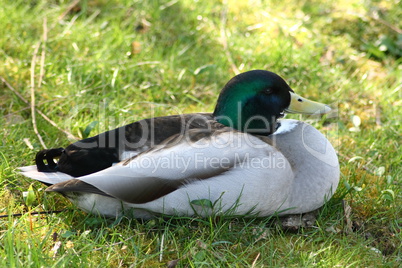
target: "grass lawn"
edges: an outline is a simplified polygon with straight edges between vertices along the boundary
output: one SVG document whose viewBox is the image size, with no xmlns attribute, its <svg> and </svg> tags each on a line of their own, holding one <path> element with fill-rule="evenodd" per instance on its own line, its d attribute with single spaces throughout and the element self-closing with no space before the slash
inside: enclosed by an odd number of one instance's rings
<svg viewBox="0 0 402 268">
<path fill-rule="evenodd" d="M 397 267 L 402 265 L 401 139 L 402 31 L 402 6 L 399 0 L 362 1 L 358 0 L 321 1 L 317 0 L 224 1 L 130 1 L 126 0 L 46 1 L 3 0 L 0 4 L 0 106 L 2 133 L 0 148 L 0 214 L 5 216 L 0 219 L 0 267 L 166 267 L 234 266 L 239 267 Z M 35 153 L 45 147 L 65 147 L 76 139 L 84 138 L 143 118 L 181 113 L 213 111 L 219 91 L 227 81 L 237 73 L 253 69 L 266 69 L 280 74 L 297 93 L 314 100 L 330 104 L 338 109 L 331 118 L 318 119 L 302 117 L 328 136 L 338 152 L 342 173 L 339 187 L 335 195 L 320 212 L 314 228 L 304 228 L 295 233 L 284 231 L 270 219 L 224 218 L 188 218 L 156 219 L 143 222 L 126 218 L 105 219 L 86 214 L 57 194 L 44 193 L 45 186 L 19 175 L 16 167 L 33 164 Z M 29 212 L 63 211 L 44 215 L 33 215 Z M 31 103 L 35 104 L 36 110 L 32 114 Z"/>
</svg>

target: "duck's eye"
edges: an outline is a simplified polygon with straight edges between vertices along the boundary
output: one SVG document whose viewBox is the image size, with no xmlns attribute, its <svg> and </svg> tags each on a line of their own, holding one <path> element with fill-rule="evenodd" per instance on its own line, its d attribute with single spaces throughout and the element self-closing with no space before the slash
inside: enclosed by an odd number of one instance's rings
<svg viewBox="0 0 402 268">
<path fill-rule="evenodd" d="M 300 97 L 298 100 L 298 102 L 302 102 L 303 101 Z"/>
<path fill-rule="evenodd" d="M 263 92 L 262 90 L 263 94 L 267 94 L 268 95 L 272 93 L 272 92 L 271 88 L 266 88 L 268 89 L 264 89 Z"/>
</svg>

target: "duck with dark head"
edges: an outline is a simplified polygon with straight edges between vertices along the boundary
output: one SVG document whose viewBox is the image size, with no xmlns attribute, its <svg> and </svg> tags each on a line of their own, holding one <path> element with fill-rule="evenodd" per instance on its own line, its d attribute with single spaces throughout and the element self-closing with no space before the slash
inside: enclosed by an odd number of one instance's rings
<svg viewBox="0 0 402 268">
<path fill-rule="evenodd" d="M 286 214 L 303 213 L 319 208 L 331 196 L 337 187 L 339 179 L 339 164 L 335 151 L 326 138 L 318 130 L 301 121 L 280 119 L 286 113 L 324 114 L 332 110 L 326 105 L 308 100 L 296 94 L 282 78 L 274 73 L 262 70 L 254 70 L 237 75 L 228 82 L 221 91 L 214 112 L 177 115 L 145 119 L 133 123 L 72 144 L 66 147 L 40 151 L 36 157 L 36 165 L 21 168 L 22 174 L 51 186 L 46 190 L 62 193 L 83 210 L 108 216 L 116 216 L 128 209 L 134 209 L 136 218 L 147 218 L 158 214 L 177 215 L 208 215 L 228 212 L 240 215 L 266 216 L 275 213 Z M 200 208 L 195 201 L 207 199 L 220 207 Z M 164 160 L 180 159 L 174 165 L 161 165 Z"/>
</svg>

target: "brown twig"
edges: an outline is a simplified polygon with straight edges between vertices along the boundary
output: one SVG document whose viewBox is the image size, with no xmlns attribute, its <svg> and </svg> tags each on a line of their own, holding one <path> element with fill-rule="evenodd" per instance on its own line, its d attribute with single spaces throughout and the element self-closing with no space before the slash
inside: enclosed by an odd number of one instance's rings
<svg viewBox="0 0 402 268">
<path fill-rule="evenodd" d="M 53 121 L 49 118 L 42 112 L 36 108 L 35 107 L 36 112 L 40 115 L 48 122 L 53 126 L 57 128 L 60 131 L 67 135 L 68 138 L 74 140 L 78 140 L 79 138 L 74 136 L 74 135 L 67 131 L 61 128 Z M 15 94 L 17 95 L 19 99 L 25 103 L 25 104 L 30 105 L 29 101 L 25 99 L 22 95 L 11 86 L 6 79 L 0 76 L 0 79 L 7 87 L 9 89 Z"/>
<path fill-rule="evenodd" d="M 68 138 L 74 140 L 80 139 L 69 132 L 61 128 L 53 121 L 42 112 L 35 107 L 35 98 L 34 91 L 35 87 L 34 78 L 34 72 L 36 63 L 36 59 L 40 44 L 42 43 L 41 62 L 40 76 L 39 78 L 38 87 L 41 87 L 44 75 L 45 55 L 46 57 L 45 49 L 47 38 L 48 31 L 56 26 L 58 21 L 62 20 L 77 4 L 79 4 L 80 0 L 74 0 L 70 5 L 65 12 L 60 15 L 55 23 L 48 30 L 47 25 L 47 20 L 45 16 L 43 26 L 43 40 L 38 42 L 34 52 L 31 64 L 31 103 L 28 101 L 17 91 L 8 83 L 6 79 L 0 76 L 0 78 L 11 91 L 15 94 L 25 103 L 31 107 L 32 120 L 35 134 L 37 135 L 43 147 L 46 148 L 42 138 L 38 132 L 36 122 L 35 111 L 39 114 L 48 122 L 55 127 L 60 131 L 67 135 Z"/>
<path fill-rule="evenodd" d="M 37 212 L 31 212 L 28 214 L 32 216 L 35 215 L 42 215 L 55 214 L 60 213 L 66 211 L 66 209 L 62 209 L 64 210 L 49 211 Z M 14 213 L 16 214 L 4 215 L 0 215 L 0 218 L 15 217 L 20 217 L 26 214 L 27 213 Z"/>
<path fill-rule="evenodd" d="M 62 20 L 67 14 L 79 4 L 80 0 L 76 0 L 74 1 L 73 1 L 65 11 L 58 17 L 57 22 Z M 58 23 L 56 23 L 50 28 L 56 27 L 54 26 Z"/>
<path fill-rule="evenodd" d="M 9 84 L 6 79 L 0 76 L 0 78 L 11 91 L 15 94 L 25 103 L 30 106 L 31 110 L 32 120 L 34 131 L 43 147 L 46 148 L 42 138 L 37 129 L 35 113 L 36 112 L 40 115 L 53 126 L 57 128 L 60 131 L 67 135 L 69 139 L 77 140 L 80 139 L 67 131 L 57 126 L 57 124 L 49 118 L 42 112 L 35 107 L 35 80 L 34 82 L 35 74 L 35 69 L 37 54 L 39 50 L 40 45 L 42 44 L 41 58 L 40 65 L 40 74 L 38 84 L 38 88 L 41 87 L 44 75 L 45 56 L 46 56 L 45 50 L 46 46 L 48 32 L 56 26 L 58 22 L 62 20 L 66 15 L 80 3 L 80 0 L 74 0 L 62 14 L 57 18 L 56 22 L 53 23 L 49 29 L 47 26 L 47 20 L 45 16 L 43 23 L 43 40 L 39 41 L 34 51 L 31 63 L 31 102 L 27 101 L 24 97 Z"/>
<path fill-rule="evenodd" d="M 401 29 L 396 26 L 391 24 L 384 20 L 380 18 L 378 14 L 373 12 L 373 13 L 368 15 L 371 19 L 375 20 L 396 32 L 396 33 L 401 34 L 402 34 L 402 29 Z"/>
<path fill-rule="evenodd" d="M 29 104 L 29 102 L 17 91 L 9 84 L 6 79 L 0 76 L 0 78 L 5 85 L 16 95 L 26 104 Z"/>
<path fill-rule="evenodd" d="M 226 32 L 227 12 L 227 1 L 225 1 L 222 3 L 226 6 L 225 7 L 223 10 L 221 15 L 220 40 L 229 63 L 234 73 L 237 75 L 241 72 L 240 71 L 235 64 L 231 54 L 228 47 L 227 36 Z"/>
</svg>

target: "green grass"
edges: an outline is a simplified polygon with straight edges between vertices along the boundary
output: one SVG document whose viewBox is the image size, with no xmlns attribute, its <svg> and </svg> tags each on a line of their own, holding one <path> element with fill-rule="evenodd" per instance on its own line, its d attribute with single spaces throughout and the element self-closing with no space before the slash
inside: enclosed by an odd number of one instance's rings
<svg viewBox="0 0 402 268">
<path fill-rule="evenodd" d="M 70 4 L 66 1 L 5 1 L 0 3 L 0 75 L 25 99 L 30 100 L 31 64 L 35 48 L 40 44 L 34 71 L 36 107 L 63 129 L 78 137 L 85 137 L 87 125 L 99 121 L 91 135 L 147 117 L 192 112 L 212 112 L 220 89 L 236 73 L 231 61 L 241 71 L 266 68 L 283 76 L 297 93 L 318 101 L 333 104 L 339 108 L 336 119 L 313 121 L 314 125 L 328 136 L 338 151 L 342 173 L 340 185 L 333 199 L 321 210 L 315 227 L 303 229 L 296 233 L 284 232 L 269 219 L 197 218 L 159 219 L 143 222 L 124 218 L 113 220 L 99 218 L 83 213 L 58 195 L 44 193 L 44 186 L 18 175 L 17 167 L 32 164 L 36 152 L 43 148 L 33 130 L 30 107 L 4 84 L 0 84 L 0 123 L 3 127 L 0 151 L 0 213 L 9 217 L 0 218 L 0 267 L 136 267 L 165 266 L 168 262 L 177 260 L 180 267 L 223 266 L 254 267 L 335 267 L 396 267 L 401 265 L 402 241 L 400 123 L 401 107 L 402 61 L 401 6 L 399 1 L 295 1 L 110 1 L 102 0 L 84 1 L 66 13 Z M 37 127 L 47 147 L 67 146 L 71 141 L 64 134 L 36 113 Z M 33 182 L 35 197 L 29 208 L 22 195 Z M 59 214 L 30 216 L 28 211 L 46 211 L 65 209 Z M 353 117 L 362 119 L 358 131 L 352 131 Z M 351 216 L 345 216 L 342 199 L 351 206 Z M 41 56 L 45 52 L 43 68 L 45 72 L 40 86 Z M 45 17 L 48 33 L 43 39 Z M 28 139 L 34 149 L 29 148 L 23 139 Z M 20 217 L 10 215 L 22 212 Z"/>
</svg>

